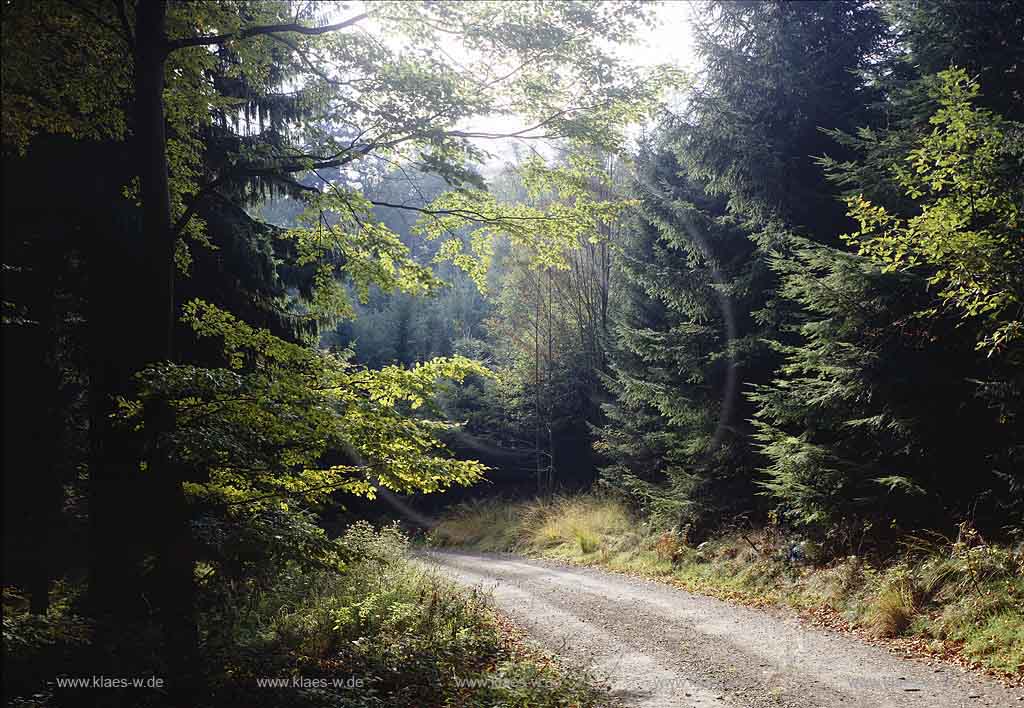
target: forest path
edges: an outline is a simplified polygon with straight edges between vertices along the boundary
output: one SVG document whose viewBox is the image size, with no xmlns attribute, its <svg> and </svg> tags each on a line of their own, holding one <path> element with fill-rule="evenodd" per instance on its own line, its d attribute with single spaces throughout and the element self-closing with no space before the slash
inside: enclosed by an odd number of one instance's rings
<svg viewBox="0 0 1024 708">
<path fill-rule="evenodd" d="M 979 706 L 1024 707 L 1024 690 L 1008 688 L 948 665 L 901 658 L 845 635 L 806 626 L 786 611 L 753 609 L 694 594 L 665 584 L 594 570 L 504 555 L 430 551 L 419 558 L 460 583 L 481 587 L 493 593 L 494 603 L 551 652 L 566 660 L 567 665 L 588 669 L 611 685 L 611 694 L 626 705 L 647 708 L 779 708 L 946 708 Z"/>
</svg>

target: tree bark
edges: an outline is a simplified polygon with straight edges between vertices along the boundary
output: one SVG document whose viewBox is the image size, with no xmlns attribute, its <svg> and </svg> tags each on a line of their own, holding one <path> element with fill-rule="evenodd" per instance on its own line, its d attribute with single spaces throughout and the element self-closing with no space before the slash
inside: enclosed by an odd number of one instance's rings
<svg viewBox="0 0 1024 708">
<path fill-rule="evenodd" d="M 50 606 L 50 592 L 54 577 L 55 537 L 60 524 L 63 492 L 56 456 L 60 450 L 58 443 L 62 428 L 59 408 L 60 374 L 58 359 L 58 312 L 54 279 L 38 277 L 37 283 L 42 286 L 39 323 L 35 328 L 39 341 L 28 349 L 44 355 L 35 357 L 40 395 L 46 398 L 39 411 L 40 417 L 33 426 L 31 447 L 37 451 L 39 467 L 35 493 L 37 497 L 31 501 L 36 505 L 34 517 L 35 527 L 33 534 L 37 541 L 30 584 L 30 613 L 46 616 Z"/>
<path fill-rule="evenodd" d="M 145 270 L 149 277 L 145 292 L 148 314 L 141 365 L 173 360 L 175 240 L 172 228 L 164 103 L 165 71 L 169 47 L 166 32 L 166 3 L 156 0 L 144 0 L 137 6 L 135 40 L 135 129 L 139 167 Z M 163 440 L 174 425 L 173 412 L 167 401 L 154 401 L 146 407 L 147 464 L 152 496 L 149 501 L 156 510 L 157 578 L 160 586 L 159 611 L 163 634 L 165 660 L 169 670 L 168 685 L 175 704 L 188 705 L 198 690 L 198 634 L 195 615 L 194 564 L 189 514 L 180 467 L 170 462 Z"/>
</svg>

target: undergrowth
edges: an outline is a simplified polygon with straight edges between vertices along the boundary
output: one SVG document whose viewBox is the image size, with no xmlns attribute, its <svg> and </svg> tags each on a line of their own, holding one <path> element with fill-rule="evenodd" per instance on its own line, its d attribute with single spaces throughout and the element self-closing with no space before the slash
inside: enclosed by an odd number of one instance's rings
<svg viewBox="0 0 1024 708">
<path fill-rule="evenodd" d="M 821 549 L 806 539 L 798 540 L 774 527 L 726 533 L 695 546 L 688 542 L 685 531 L 659 528 L 632 515 L 624 505 L 612 498 L 584 495 L 514 503 L 498 500 L 457 506 L 432 532 L 429 541 L 436 546 L 456 546 L 485 551 L 509 551 L 664 579 L 688 589 L 746 603 L 787 605 L 802 610 L 826 610 L 878 638 L 910 637 L 923 640 L 925 651 L 957 655 L 980 668 L 1024 680 L 1024 549 L 989 544 L 965 523 L 956 537 L 906 537 L 899 553 L 884 562 L 853 556 L 827 559 Z"/>
<path fill-rule="evenodd" d="M 203 617 L 203 661 L 208 673 L 203 699 L 196 705 L 261 707 L 408 708 L 445 707 L 565 708 L 603 705 L 604 697 L 580 672 L 569 673 L 545 656 L 511 638 L 489 600 L 481 591 L 465 590 L 407 558 L 407 539 L 394 526 L 376 530 L 361 521 L 350 528 L 339 541 L 350 561 L 341 569 L 315 571 L 288 566 L 268 588 L 238 594 L 234 601 L 207 608 Z M 62 588 L 51 614 L 42 619 L 26 613 L 24 599 L 14 588 L 4 588 L 5 687 L 9 706 L 76 706 L 96 699 L 95 692 L 60 690 L 54 685 L 56 677 L 88 674 L 89 623 L 71 613 Z M 125 698 L 133 705 L 164 706 L 167 696 L 138 690 Z"/>
</svg>

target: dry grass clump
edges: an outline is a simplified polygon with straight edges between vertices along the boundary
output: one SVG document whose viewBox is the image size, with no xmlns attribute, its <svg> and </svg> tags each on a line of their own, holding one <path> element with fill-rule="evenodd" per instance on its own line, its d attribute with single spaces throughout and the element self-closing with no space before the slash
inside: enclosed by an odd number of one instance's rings
<svg viewBox="0 0 1024 708">
<path fill-rule="evenodd" d="M 577 551 L 585 555 L 594 553 L 613 541 L 619 536 L 628 532 L 634 524 L 628 511 L 618 502 L 600 497 L 582 496 L 578 497 L 564 497 L 536 503 L 527 512 L 533 522 L 524 536 L 526 548 L 539 551 L 561 550 L 572 556 Z"/>
<path fill-rule="evenodd" d="M 677 533 L 668 531 L 661 534 L 657 539 L 654 545 L 654 551 L 659 560 L 666 561 L 674 564 L 678 563 L 684 558 L 687 548 Z"/>
<path fill-rule="evenodd" d="M 430 542 L 437 546 L 468 547 L 491 552 L 514 550 L 518 539 L 517 534 L 523 527 L 521 516 L 522 510 L 516 505 L 497 500 L 467 502 L 454 508 L 430 533 Z"/>
<path fill-rule="evenodd" d="M 617 501 L 591 495 L 572 497 L 558 497 L 515 503 L 499 500 L 466 503 L 458 506 L 431 531 L 430 540 L 434 545 L 471 547 L 482 551 L 519 551 L 563 556 L 590 555 L 614 546 L 620 547 L 622 538 L 630 535 L 636 525 L 627 509 Z"/>
<path fill-rule="evenodd" d="M 910 625 L 915 609 L 909 595 L 903 589 L 891 587 L 883 590 L 876 595 L 870 606 L 867 617 L 866 622 L 876 636 L 881 637 L 894 637 L 903 633 Z"/>
</svg>

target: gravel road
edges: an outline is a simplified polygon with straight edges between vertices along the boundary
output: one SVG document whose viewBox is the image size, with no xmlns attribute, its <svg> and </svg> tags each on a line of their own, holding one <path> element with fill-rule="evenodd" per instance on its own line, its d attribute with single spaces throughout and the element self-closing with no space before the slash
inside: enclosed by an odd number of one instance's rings
<svg viewBox="0 0 1024 708">
<path fill-rule="evenodd" d="M 780 708 L 940 708 L 994 706 L 1024 708 L 1024 690 L 1007 688 L 954 667 L 901 658 L 847 636 L 804 625 L 784 610 L 755 610 L 694 594 L 663 584 L 604 572 L 503 555 L 445 552 L 424 553 L 421 559 L 459 582 L 492 590 L 495 603 L 546 648 L 573 665 L 588 669 L 611 685 L 612 692 L 624 705 L 648 708 Z"/>
</svg>

